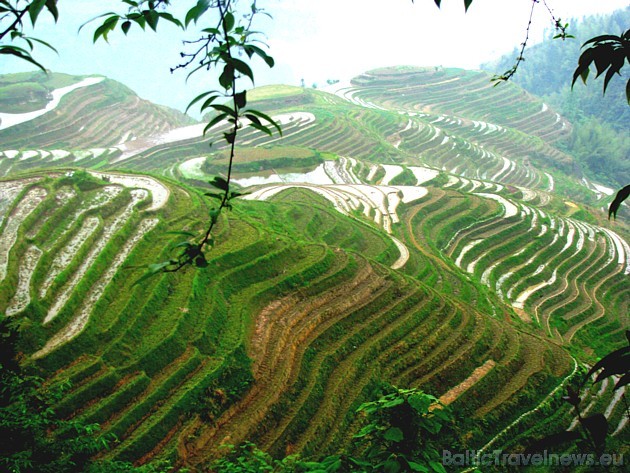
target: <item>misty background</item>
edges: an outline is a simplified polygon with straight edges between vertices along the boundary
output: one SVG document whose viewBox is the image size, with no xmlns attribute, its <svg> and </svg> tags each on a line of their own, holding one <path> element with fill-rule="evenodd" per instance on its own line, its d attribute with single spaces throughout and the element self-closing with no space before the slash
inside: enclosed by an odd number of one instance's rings
<svg viewBox="0 0 630 473">
<path fill-rule="evenodd" d="M 386 2 L 371 0 L 261 0 L 257 5 L 271 15 L 272 19 L 260 16 L 254 28 L 263 31 L 276 65 L 272 70 L 260 62 L 255 69 L 256 86 L 277 83 L 294 85 L 321 86 L 328 80 L 345 80 L 370 69 L 395 65 L 440 66 L 476 69 L 481 64 L 510 53 L 524 40 L 532 2 L 528 0 L 476 0 L 465 14 L 462 0 L 444 0 L 441 10 L 430 0 L 393 0 Z M 69 0 L 60 4 L 60 20 L 56 25 L 48 14 L 41 17 L 33 35 L 52 43 L 58 51 L 58 55 L 40 46 L 36 46 L 35 57 L 52 71 L 79 75 L 101 74 L 124 83 L 145 99 L 182 110 L 195 95 L 216 86 L 212 74 L 197 73 L 186 82 L 187 72 L 169 70 L 182 62 L 180 52 L 185 49 L 183 41 L 196 39 L 193 28 L 189 34 L 166 22 L 160 22 L 157 34 L 148 28 L 143 32 L 134 26 L 126 38 L 119 29 L 105 42 L 92 43 L 92 36 L 99 20 L 88 24 L 78 31 L 82 24 L 100 14 L 112 11 L 124 13 L 119 0 Z M 546 0 L 556 17 L 569 22 L 587 15 L 610 12 L 628 5 L 627 0 Z M 543 1 L 536 5 L 529 45 L 539 42 L 554 25 Z M 0 73 L 34 70 L 32 65 L 6 56 L 0 64 Z M 193 2 L 174 2 L 173 13 L 181 19 Z"/>
</svg>

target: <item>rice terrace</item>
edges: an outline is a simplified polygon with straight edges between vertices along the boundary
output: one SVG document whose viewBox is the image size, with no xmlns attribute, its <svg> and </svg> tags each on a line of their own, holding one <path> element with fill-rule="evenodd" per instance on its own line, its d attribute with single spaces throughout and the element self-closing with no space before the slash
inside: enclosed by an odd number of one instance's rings
<svg viewBox="0 0 630 473">
<path fill-rule="evenodd" d="M 141 465 L 164 459 L 176 467 L 202 471 L 224 451 L 221 446 L 250 442 L 277 459 L 296 453 L 305 459 L 350 450 L 364 419 L 356 411 L 386 384 L 429 392 L 452 410 L 456 422 L 448 438 L 463 449 L 521 449 L 529 440 L 578 423 L 573 409 L 561 399 L 567 387 L 607 353 L 625 346 L 630 314 L 630 213 L 626 202 L 612 221 L 606 213 L 617 187 L 574 173 L 577 163 L 564 145 L 575 125 L 546 102 L 511 81 L 495 88 L 487 72 L 441 67 L 390 67 L 368 71 L 347 82 L 333 82 L 325 87 L 264 86 L 248 91 L 248 101 L 281 124 L 282 136 L 243 127 L 236 142 L 233 181 L 244 194 L 219 216 L 205 266 L 143 277 L 148 266 L 169 258 L 184 233 L 203 234 L 213 201 L 206 197 L 212 177 L 226 172 L 230 149 L 221 138 L 229 126 L 221 123 L 203 136 L 204 122 L 143 99 L 121 83 L 104 77 L 35 72 L 0 75 L 0 309 L 19 329 L 19 362 L 48 386 L 63 383 L 69 387 L 52 407 L 61 418 L 100 424 L 101 431 L 118 439 L 96 457 Z M 608 422 L 608 448 L 627 454 L 630 436 L 624 387 L 614 390 L 614 376 L 583 391 L 583 413 L 603 412 Z"/>
</svg>

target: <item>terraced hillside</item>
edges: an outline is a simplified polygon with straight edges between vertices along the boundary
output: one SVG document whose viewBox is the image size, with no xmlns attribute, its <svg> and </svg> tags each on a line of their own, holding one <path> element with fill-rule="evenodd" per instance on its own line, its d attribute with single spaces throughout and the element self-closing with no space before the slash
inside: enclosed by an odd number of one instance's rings
<svg viewBox="0 0 630 473">
<path fill-rule="evenodd" d="M 62 141 L 28 147 L 27 134 L 70 121 L 65 101 L 110 85 L 105 81 L 85 83 L 64 95 L 57 108 L 0 131 L 0 168 L 5 177 L 0 183 L 0 309 L 21 324 L 23 361 L 53 383 L 69 379 L 73 388 L 55 408 L 63 416 L 98 423 L 121 440 L 104 457 L 141 463 L 166 457 L 179 466 L 201 467 L 220 452 L 220 444 L 249 440 L 278 457 L 297 451 L 306 456 L 340 451 L 361 424 L 354 411 L 383 382 L 422 388 L 452 405 L 458 418 L 457 437 L 447 441 L 463 448 L 520 447 L 530 435 L 543 435 L 574 419 L 560 401 L 563 388 L 580 367 L 624 343 L 623 330 L 628 328 L 630 249 L 624 211 L 613 227 L 599 210 L 609 199 L 607 187 L 576 179 L 562 170 L 572 162 L 553 146 L 570 125 L 546 119 L 552 112 L 529 96 L 491 100 L 509 108 L 518 98 L 535 105 L 484 111 L 483 84 L 478 73 L 432 70 L 373 71 L 332 93 L 285 87 L 256 90 L 251 97 L 283 124 L 284 138 L 270 137 L 245 129 L 239 136 L 235 182 L 252 192 L 222 216 L 206 268 L 156 276 L 133 286 L 147 264 L 166 259 L 180 237 L 168 231 L 201 232 L 208 209 L 199 187 L 226 162 L 221 146 L 207 147 L 218 135 L 200 138 L 201 124 L 175 128 L 178 121 L 147 110 L 144 124 L 163 123 L 156 133 L 140 128 L 125 137 L 116 121 L 76 131 L 71 155 L 59 159 Z M 607 384 L 589 391 L 589 409 L 604 411 L 613 429 L 613 441 L 623 446 L 629 432 L 619 392 Z M 98 128 L 112 152 L 75 159 L 91 147 Z M 457 99 L 459 83 L 480 89 L 478 100 Z M 432 102 L 425 94 L 448 87 L 443 98 Z"/>
<path fill-rule="evenodd" d="M 35 167 L 65 166 L 98 167 L 121 155 L 127 147 L 136 144 L 137 140 L 165 133 L 175 128 L 194 123 L 190 118 L 180 112 L 156 105 L 140 98 L 124 85 L 104 77 L 84 77 L 52 74 L 44 80 L 39 73 L 32 73 L 33 78 L 25 78 L 19 85 L 44 88 L 44 97 L 31 105 L 38 108 L 20 113 L 0 113 L 0 176 Z M 0 80 L 0 111 L 13 110 L 15 106 L 10 103 L 13 93 L 11 87 L 1 85 L 14 75 L 9 75 Z M 66 86 L 49 90 L 45 87 L 57 84 Z M 2 92 L 8 88 L 6 97 Z"/>
<path fill-rule="evenodd" d="M 558 193 L 584 203 L 604 207 L 612 198 L 613 189 L 587 180 L 576 174 L 574 160 L 555 146 L 570 132 L 570 124 L 544 103 L 511 84 L 493 88 L 487 74 L 456 69 L 391 68 L 373 71 L 353 79 L 352 83 L 332 85 L 329 92 L 291 87 L 269 87 L 253 91 L 250 98 L 258 108 L 272 114 L 283 126 L 284 138 L 270 137 L 253 130 L 243 130 L 239 144 L 251 148 L 286 146 L 309 149 L 378 164 L 401 164 L 430 166 L 460 176 Z M 204 125 L 194 125 L 175 113 L 141 101 L 122 86 L 112 81 L 96 82 L 98 78 L 85 79 L 91 84 L 71 90 L 62 97 L 60 108 L 3 130 L 0 124 L 0 175 L 44 166 L 67 165 L 153 172 L 180 178 L 188 172 L 179 169 L 187 161 L 207 157 L 221 148 L 221 128 L 204 138 L 201 134 Z"/>
<path fill-rule="evenodd" d="M 400 251 L 382 231 L 335 211 L 314 194 L 300 189 L 283 192 L 276 204 L 243 201 L 223 223 L 207 270 L 160 276 L 136 287 L 129 283 L 143 271 L 136 267 L 168 249 L 173 237 L 164 232 L 170 228 L 194 227 L 204 207 L 195 191 L 150 178 L 112 174 L 93 176 L 57 173 L 3 182 L 2 268 L 1 303 L 7 314 L 29 327 L 21 342 L 27 362 L 50 376 L 50 382 L 71 379 L 72 389 L 56 408 L 63 415 L 101 423 L 106 431 L 115 433 L 122 441 L 106 456 L 142 462 L 160 455 L 178 459 L 184 464 L 202 464 L 228 436 L 233 441 L 249 438 L 281 455 L 286 449 L 314 453 L 336 450 L 348 440 L 357 420 L 352 414 L 355 406 L 367 397 L 376 378 L 446 394 L 491 359 L 493 368 L 460 398 L 472 419 L 492 414 L 497 423 L 491 430 L 471 426 L 473 438 L 483 441 L 518 412 L 532 408 L 573 369 L 570 357 L 555 345 L 514 326 L 509 320 L 482 312 L 476 291 L 449 296 L 418 279 L 391 269 Z M 428 273 L 425 282 L 438 275 L 435 267 L 418 252 L 413 252 L 414 267 Z M 487 300 L 488 311 L 504 311 L 499 300 Z M 449 271 L 462 289 L 469 285 Z"/>
</svg>

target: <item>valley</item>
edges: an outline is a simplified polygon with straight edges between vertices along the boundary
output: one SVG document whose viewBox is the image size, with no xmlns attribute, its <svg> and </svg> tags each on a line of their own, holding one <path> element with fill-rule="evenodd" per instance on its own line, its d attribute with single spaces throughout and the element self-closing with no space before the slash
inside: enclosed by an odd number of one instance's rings
<svg viewBox="0 0 630 473">
<path fill-rule="evenodd" d="M 0 309 L 19 325 L 21 362 L 51 384 L 69 381 L 71 387 L 54 408 L 61 416 L 99 424 L 119 439 L 101 458 L 142 463 L 165 458 L 180 467 L 201 468 L 220 453 L 220 445 L 251 441 L 277 458 L 297 452 L 306 457 L 334 453 L 349 446 L 361 422 L 354 411 L 384 383 L 423 389 L 450 405 L 457 419 L 457 432 L 447 439 L 466 449 L 515 448 L 571 422 L 574 415 L 561 399 L 564 389 L 600 357 L 624 345 L 630 310 L 630 213 L 625 203 L 614 222 L 606 218 L 615 188 L 575 174 L 575 161 L 559 144 L 571 134 L 572 124 L 548 105 L 511 82 L 494 88 L 487 73 L 457 69 L 400 67 L 374 70 L 323 90 L 271 85 L 250 91 L 247 100 L 282 123 L 283 137 L 245 128 L 238 132 L 234 182 L 248 192 L 220 217 L 205 267 L 158 274 L 135 285 L 149 266 L 174 255 L 184 232 L 201 236 L 213 201 L 205 197 L 212 176 L 226 172 L 227 152 L 221 139 L 225 123 L 202 136 L 203 126 L 177 111 L 145 102 L 121 84 L 104 78 L 61 76 L 68 90 L 48 112 L 24 111 L 0 123 Z M 593 412 L 605 412 L 611 429 L 611 446 L 627 448 L 629 432 L 624 407 L 611 382 L 591 388 L 585 398 Z"/>
</svg>

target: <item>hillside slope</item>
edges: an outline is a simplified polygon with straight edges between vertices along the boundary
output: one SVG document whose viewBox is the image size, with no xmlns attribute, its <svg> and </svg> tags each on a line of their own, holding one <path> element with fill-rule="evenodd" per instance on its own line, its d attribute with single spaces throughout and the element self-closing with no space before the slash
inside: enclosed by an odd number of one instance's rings
<svg viewBox="0 0 630 473">
<path fill-rule="evenodd" d="M 550 35 L 542 42 L 526 49 L 526 58 L 513 78 L 514 82 L 530 92 L 542 97 L 573 122 L 574 128 L 570 137 L 563 145 L 564 149 L 576 158 L 584 175 L 620 187 L 627 185 L 630 180 L 630 139 L 627 134 L 630 127 L 630 108 L 627 103 L 626 84 L 630 76 L 627 66 L 610 81 L 605 94 L 602 93 L 604 77 L 596 78 L 595 67 L 591 72 L 587 87 L 578 80 L 572 88 L 572 79 L 583 44 L 592 37 L 609 34 L 618 35 L 627 30 L 630 22 L 630 6 L 607 15 L 594 16 L 577 19 L 568 19 L 570 34 L 576 37 L 565 41 L 553 40 Z M 516 53 L 503 57 L 494 63 L 482 65 L 483 69 L 499 74 L 512 66 Z"/>
<path fill-rule="evenodd" d="M 85 77 L 56 74 L 31 73 L 0 76 L 0 115 L 0 138 L 3 154 L 2 164 L 13 164 L 12 169 L 17 171 L 33 164 L 64 165 L 94 166 L 105 159 L 120 155 L 122 151 L 116 147 L 143 137 L 162 134 L 181 126 L 193 124 L 193 120 L 180 112 L 156 105 L 140 98 L 132 91 L 118 82 L 102 77 Z M 16 85 L 29 90 L 40 91 L 39 95 L 32 93 L 17 95 L 19 103 L 13 90 Z M 29 107 L 21 113 L 4 113 L 14 109 L 18 106 Z M 8 172 L 7 167 L 1 166 L 4 175 Z"/>
<path fill-rule="evenodd" d="M 347 448 L 361 421 L 354 414 L 358 405 L 375 394 L 380 382 L 423 388 L 454 407 L 458 432 L 445 440 L 451 448 L 521 447 L 531 436 L 540 436 L 570 422 L 573 416 L 560 399 L 564 387 L 583 365 L 625 343 L 623 329 L 628 327 L 630 252 L 624 211 L 613 227 L 601 210 L 611 198 L 606 187 L 572 177 L 572 158 L 555 147 L 571 126 L 547 105 L 513 86 L 496 93 L 484 74 L 459 70 L 398 68 L 372 71 L 329 92 L 281 86 L 254 90 L 249 99 L 283 123 L 283 138 L 245 129 L 239 134 L 234 181 L 252 192 L 222 216 L 205 268 L 158 275 L 134 286 L 148 264 L 167 259 L 181 238 L 172 231 L 202 232 L 209 205 L 201 195 L 211 175 L 221 172 L 227 160 L 218 129 L 202 138 L 202 126 L 164 118 L 150 105 L 134 140 L 116 138 L 132 132 L 110 114 L 130 97 L 122 92 L 96 121 L 70 135 L 72 155 L 62 155 L 65 123 L 92 101 L 107 100 L 107 90 L 124 90 L 104 79 L 69 91 L 54 110 L 0 131 L 0 273 L 0 309 L 21 325 L 23 362 L 53 383 L 69 379 L 73 387 L 55 409 L 63 416 L 99 423 L 121 441 L 103 456 L 140 463 L 166 457 L 180 466 L 201 467 L 219 453 L 219 445 L 250 440 L 279 457 L 292 452 L 317 455 Z M 621 449 L 628 435 L 623 409 L 610 384 L 588 394 L 589 403 L 605 412 L 612 429 L 612 443 Z M 37 149 L 25 141 L 36 129 L 51 140 Z M 91 142 L 111 138 L 110 151 L 95 154 Z M 474 101 L 466 93 L 477 89 Z"/>
<path fill-rule="evenodd" d="M 0 288 L 1 308 L 28 328 L 20 343 L 28 364 L 51 377 L 50 382 L 70 378 L 73 388 L 56 407 L 59 414 L 102 423 L 105 431 L 114 433 L 122 440 L 106 457 L 136 461 L 166 455 L 186 464 L 203 463 L 223 441 L 253 440 L 279 455 L 290 449 L 312 454 L 334 451 L 349 440 L 355 425 L 354 406 L 368 397 L 376 379 L 420 387 L 441 396 L 465 380 L 480 366 L 492 359 L 495 368 L 467 391 L 459 407 L 472 419 L 493 415 L 493 427 L 484 429 L 462 422 L 478 442 L 512 420 L 514 413 L 533 407 L 574 368 L 569 356 L 556 346 L 512 324 L 498 301 L 480 292 L 448 268 L 438 272 L 457 288 L 452 296 L 425 283 L 439 274 L 429 260 L 413 251 L 414 267 L 426 274 L 422 281 L 389 268 L 398 257 L 397 248 L 377 230 L 328 208 L 325 203 L 302 191 L 285 196 L 278 203 L 242 202 L 222 224 L 206 270 L 158 276 L 139 286 L 129 285 L 143 270 L 134 268 L 168 250 L 174 239 L 165 230 L 185 227 L 195 229 L 205 208 L 194 191 L 150 178 L 115 174 L 95 176 L 78 173 L 38 175 L 2 183 L 3 194 L 13 196 L 4 215 L 1 237 L 3 279 Z"/>
</svg>

